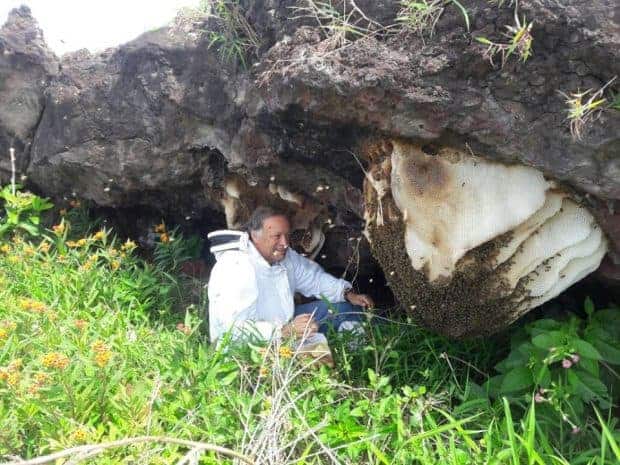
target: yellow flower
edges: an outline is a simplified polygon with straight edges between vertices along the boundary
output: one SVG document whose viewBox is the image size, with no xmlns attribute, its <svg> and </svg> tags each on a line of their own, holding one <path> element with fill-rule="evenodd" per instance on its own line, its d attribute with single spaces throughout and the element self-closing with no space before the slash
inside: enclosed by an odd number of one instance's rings
<svg viewBox="0 0 620 465">
<path fill-rule="evenodd" d="M 79 319 L 75 320 L 75 325 L 78 330 L 82 331 L 86 328 L 88 324 L 87 321 L 86 321 L 82 319 Z"/>
<path fill-rule="evenodd" d="M 9 333 L 7 329 L 5 328 L 0 328 L 0 340 L 2 340 L 7 339 Z"/>
<path fill-rule="evenodd" d="M 7 370 L 4 368 L 0 368 L 0 381 L 3 381 L 7 380 L 9 374 Z"/>
<path fill-rule="evenodd" d="M 168 243 L 170 240 L 170 238 L 168 234 L 167 233 L 163 233 L 161 234 L 160 235 L 160 241 L 163 243 Z"/>
<path fill-rule="evenodd" d="M 33 256 L 35 252 L 35 249 L 31 246 L 29 245 L 24 247 L 23 252 L 26 256 Z"/>
<path fill-rule="evenodd" d="M 49 375 L 46 373 L 41 373 L 43 372 L 39 373 L 36 373 L 35 376 L 35 383 L 40 386 L 41 385 L 42 385 L 49 380 Z"/>
<path fill-rule="evenodd" d="M 176 326 L 177 329 L 186 335 L 190 335 L 192 331 L 191 328 L 183 323 L 178 323 Z"/>
<path fill-rule="evenodd" d="M 20 307 L 24 310 L 29 311 L 36 313 L 41 313 L 47 310 L 46 305 L 38 301 L 32 299 L 26 298 L 21 298 L 19 302 Z"/>
<path fill-rule="evenodd" d="M 117 260 L 113 260 L 110 264 L 111 268 L 113 271 L 117 270 L 120 266 L 120 262 Z"/>
<path fill-rule="evenodd" d="M 66 245 L 71 248 L 75 248 L 79 246 L 78 245 L 77 242 L 70 240 L 66 242 Z"/>
<path fill-rule="evenodd" d="M 9 386 L 14 387 L 18 384 L 21 378 L 21 376 L 19 372 L 12 372 L 14 373 L 9 373 L 6 380 L 9 385 Z"/>
<path fill-rule="evenodd" d="M 55 352 L 51 352 L 46 354 L 42 358 L 42 363 L 44 367 L 50 368 L 54 368 L 58 369 L 63 370 L 68 366 L 70 361 L 68 357 L 61 353 Z"/>
<path fill-rule="evenodd" d="M 114 248 L 110 248 L 108 251 L 108 252 L 111 257 L 115 257 L 118 256 L 119 252 L 115 249 Z"/>
<path fill-rule="evenodd" d="M 7 253 L 11 250 L 10 246 L 7 244 L 2 244 L 4 245 L 0 246 L 0 252 Z"/>
<path fill-rule="evenodd" d="M 281 346 L 279 349 L 279 353 L 280 357 L 285 358 L 291 358 L 293 354 L 292 350 L 289 347 L 285 346 Z"/>
<path fill-rule="evenodd" d="M 164 223 L 163 222 L 155 226 L 154 231 L 154 232 L 159 233 L 165 233 L 166 229 L 166 227 Z"/>
<path fill-rule="evenodd" d="M 67 210 L 63 208 L 62 210 L 61 208 L 59 212 L 60 216 L 65 216 L 67 214 Z"/>
<path fill-rule="evenodd" d="M 103 351 L 97 352 L 94 358 L 97 365 L 102 368 L 106 366 L 112 356 L 112 353 L 108 350 Z"/>
<path fill-rule="evenodd" d="M 87 240 L 84 238 L 77 240 L 77 246 L 81 247 L 87 244 Z"/>
<path fill-rule="evenodd" d="M 14 255 L 10 255 L 7 260 L 12 264 L 16 264 L 20 261 L 18 257 Z"/>
<path fill-rule="evenodd" d="M 45 253 L 49 252 L 50 248 L 50 244 L 47 242 L 43 242 L 41 243 L 40 243 L 38 248 L 41 252 Z"/>
<path fill-rule="evenodd" d="M 71 437 L 74 441 L 79 442 L 83 442 L 87 440 L 88 438 L 88 434 L 85 430 L 81 429 L 76 429 L 71 435 Z"/>
<path fill-rule="evenodd" d="M 52 226 L 52 230 L 57 234 L 59 235 L 63 234 L 65 230 L 65 226 L 64 222 L 60 222 L 62 223 Z"/>
<path fill-rule="evenodd" d="M 107 345 L 104 341 L 100 340 L 96 340 L 91 346 L 91 349 L 95 352 L 101 352 L 108 351 L 109 349 Z"/>
<path fill-rule="evenodd" d="M 121 247 L 121 250 L 125 251 L 129 251 L 135 249 L 137 246 L 135 242 L 131 240 L 128 239 Z"/>
<path fill-rule="evenodd" d="M 77 208 L 81 206 L 81 202 L 78 200 L 72 200 L 69 202 L 69 206 L 73 208 Z"/>
<path fill-rule="evenodd" d="M 40 389 L 40 386 L 36 384 L 34 384 L 28 387 L 28 393 L 32 395 L 37 395 Z"/>
<path fill-rule="evenodd" d="M 93 235 L 93 240 L 101 240 L 105 238 L 105 232 L 103 231 L 99 231 Z"/>
<path fill-rule="evenodd" d="M 259 370 L 259 374 L 260 376 L 264 376 L 268 375 L 269 371 L 266 366 L 261 366 Z"/>
<path fill-rule="evenodd" d="M 23 366 L 23 364 L 22 359 L 17 358 L 19 359 L 12 360 L 7 367 L 8 372 L 11 373 L 19 371 Z"/>
<path fill-rule="evenodd" d="M 5 320 L 2 322 L 2 326 L 7 329 L 11 331 L 15 330 L 17 327 L 17 323 L 10 321 Z"/>
</svg>

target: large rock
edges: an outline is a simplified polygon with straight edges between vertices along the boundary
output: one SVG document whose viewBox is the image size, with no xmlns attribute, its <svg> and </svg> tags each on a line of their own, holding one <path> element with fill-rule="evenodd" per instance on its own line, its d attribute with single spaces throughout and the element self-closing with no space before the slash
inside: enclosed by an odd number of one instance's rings
<svg viewBox="0 0 620 465">
<path fill-rule="evenodd" d="M 570 135 L 563 93 L 599 88 L 620 72 L 617 6 L 613 0 L 519 1 L 519 16 L 532 20 L 533 56 L 523 63 L 512 56 L 503 68 L 491 66 L 476 35 L 504 42 L 505 25 L 514 25 L 513 6 L 498 7 L 484 2 L 465 2 L 471 26 L 468 32 L 460 10 L 450 3 L 437 23 L 432 36 L 400 28 L 380 29 L 396 22 L 401 2 L 358 1 L 349 20 L 370 32 L 352 43 L 345 37 L 326 36 L 327 27 L 319 28 L 312 16 L 301 17 L 290 8 L 295 1 L 241 1 L 243 15 L 256 46 L 245 53 L 246 69 L 233 60 L 221 60 L 229 49 L 208 46 L 214 39 L 209 30 L 234 39 L 220 21 L 197 14 L 181 16 L 168 27 L 144 35 L 130 43 L 95 55 L 84 51 L 63 56 L 59 72 L 39 38 L 28 67 L 1 66 L 5 82 L 29 82 L 32 105 L 27 118 L 7 118 L 6 104 L 0 107 L 0 153 L 15 143 L 29 178 L 42 192 L 59 197 L 74 193 L 104 207 L 134 209 L 144 206 L 199 221 L 223 211 L 228 226 L 239 228 L 257 203 L 275 203 L 291 212 L 297 245 L 306 253 L 340 270 L 348 267 L 342 254 L 319 252 L 324 243 L 331 250 L 350 250 L 367 257 L 369 243 L 361 238 L 365 218 L 377 220 L 377 202 L 371 199 L 367 175 L 379 172 L 393 155 L 394 143 L 413 148 L 443 164 L 450 162 L 449 152 L 478 158 L 478 189 L 458 198 L 459 209 L 473 212 L 472 236 L 434 251 L 435 262 L 452 269 L 449 273 L 416 259 L 415 249 L 430 242 L 411 241 L 410 215 L 396 197 L 391 171 L 384 174 L 384 231 L 370 220 L 366 229 L 375 254 L 400 302 L 430 328 L 455 336 L 487 333 L 500 329 L 529 308 L 542 300 L 530 293 L 502 291 L 507 281 L 516 290 L 529 268 L 502 272 L 502 280 L 485 280 L 487 296 L 468 299 L 468 304 L 451 313 L 457 294 L 445 289 L 472 287 L 500 264 L 483 260 L 469 269 L 468 280 L 454 281 L 454 275 L 486 250 L 496 250 L 499 239 L 524 230 L 553 190 L 560 192 L 570 207 L 589 212 L 585 221 L 590 229 L 603 228 L 599 244 L 610 247 L 604 275 L 613 282 L 620 255 L 614 202 L 620 199 L 620 116 L 616 110 L 601 111 L 577 142 Z M 494 209 L 475 209 L 478 194 L 509 181 L 508 172 L 530 172 L 540 188 L 527 203 L 518 189 L 506 189 Z M 26 10 L 18 11 L 0 33 L 0 44 L 11 42 L 14 50 L 27 50 L 36 26 Z M 523 200 L 524 209 L 495 228 L 478 228 L 495 221 L 493 214 Z M 432 208 L 414 198 L 411 205 L 427 208 L 423 232 L 437 227 Z M 0 99 L 22 92 L 0 81 Z M 443 238 L 454 238 L 453 225 L 443 217 Z M 599 246 L 590 261 L 575 277 L 598 265 Z M 483 310 L 476 317 L 467 317 L 468 308 L 482 303 Z M 374 264 L 359 264 L 366 278 L 374 274 Z M 552 285 L 536 292 L 549 298 L 559 287 Z M 395 268 L 408 279 L 390 277 Z M 542 260 L 555 260 L 556 247 Z M 494 177 L 485 191 L 484 175 Z M 482 172 L 487 163 L 499 168 Z M 433 296 L 421 302 L 421 292 Z"/>
<path fill-rule="evenodd" d="M 44 108 L 44 92 L 50 80 L 58 71 L 58 60 L 44 42 L 43 34 L 32 17 L 27 6 L 11 11 L 7 23 L 0 28 L 0 176 L 5 180 L 10 177 L 11 167 L 8 147 L 15 147 L 17 155 L 17 167 L 21 172 L 25 172 L 29 164 L 30 147 Z"/>
</svg>

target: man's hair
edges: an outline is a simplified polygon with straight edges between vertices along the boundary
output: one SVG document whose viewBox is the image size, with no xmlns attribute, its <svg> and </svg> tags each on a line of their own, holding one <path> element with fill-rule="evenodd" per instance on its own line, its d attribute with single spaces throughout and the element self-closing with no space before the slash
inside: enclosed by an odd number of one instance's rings
<svg viewBox="0 0 620 465">
<path fill-rule="evenodd" d="M 249 232 L 255 231 L 254 232 L 261 230 L 265 219 L 276 216 L 283 216 L 288 220 L 287 214 L 280 210 L 271 207 L 265 206 L 258 206 L 254 211 L 246 224 L 246 230 Z"/>
</svg>

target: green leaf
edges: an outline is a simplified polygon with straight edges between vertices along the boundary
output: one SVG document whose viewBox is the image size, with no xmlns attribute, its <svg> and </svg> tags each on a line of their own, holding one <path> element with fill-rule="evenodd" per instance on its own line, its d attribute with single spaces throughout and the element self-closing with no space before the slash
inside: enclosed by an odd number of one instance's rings
<svg viewBox="0 0 620 465">
<path fill-rule="evenodd" d="M 222 378 L 218 383 L 222 386 L 227 386 L 231 384 L 238 376 L 239 372 L 237 371 L 232 371 Z"/>
<path fill-rule="evenodd" d="M 526 367 L 517 367 L 505 374 L 501 384 L 500 390 L 503 392 L 511 392 L 523 390 L 533 385 L 533 379 L 531 371 Z"/>
<path fill-rule="evenodd" d="M 385 465 L 390 465 L 391 462 L 386 455 L 377 448 L 372 441 L 368 441 L 368 445 L 370 449 L 380 462 L 384 464 Z"/>
<path fill-rule="evenodd" d="M 572 346 L 580 357 L 596 360 L 601 360 L 602 358 L 601 354 L 596 350 L 596 348 L 589 343 L 581 339 L 574 339 L 572 342 Z"/>
<path fill-rule="evenodd" d="M 575 393 L 580 395 L 583 400 L 587 402 L 596 399 L 606 400 L 608 396 L 607 387 L 597 378 L 582 370 L 576 369 L 569 369 L 567 375 L 568 382 L 573 386 Z"/>
<path fill-rule="evenodd" d="M 612 450 L 615 456 L 616 460 L 620 461 L 620 447 L 615 439 L 613 434 L 606 423 L 602 418 L 598 410 L 595 407 L 595 412 L 598 419 L 600 423 L 604 435 L 606 439 L 609 443 Z"/>
<path fill-rule="evenodd" d="M 588 316 L 592 315 L 595 309 L 594 306 L 593 302 L 589 296 L 585 298 L 584 305 L 584 310 Z"/>
<path fill-rule="evenodd" d="M 539 348 L 548 350 L 553 347 L 559 347 L 562 343 L 562 333 L 559 331 L 551 331 L 535 336 L 532 340 L 533 345 Z"/>
</svg>

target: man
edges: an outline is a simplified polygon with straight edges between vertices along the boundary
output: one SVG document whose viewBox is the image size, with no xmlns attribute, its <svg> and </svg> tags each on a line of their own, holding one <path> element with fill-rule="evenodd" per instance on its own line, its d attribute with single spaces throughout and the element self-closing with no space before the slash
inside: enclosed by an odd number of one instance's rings
<svg viewBox="0 0 620 465">
<path fill-rule="evenodd" d="M 337 330 L 352 329 L 359 324 L 361 308 L 373 307 L 374 303 L 369 296 L 353 292 L 350 282 L 330 276 L 316 263 L 300 255 L 289 247 L 290 223 L 285 215 L 269 207 L 259 207 L 253 213 L 248 223 L 248 232 L 218 231 L 208 234 L 213 245 L 211 250 L 218 260 L 211 273 L 208 289 L 210 335 L 212 343 L 231 329 L 234 336 L 247 331 L 258 332 L 262 338 L 311 336 L 317 332 L 325 333 L 330 325 Z M 334 302 L 335 314 L 330 313 L 328 305 L 322 300 L 294 306 L 294 292 Z"/>
</svg>

